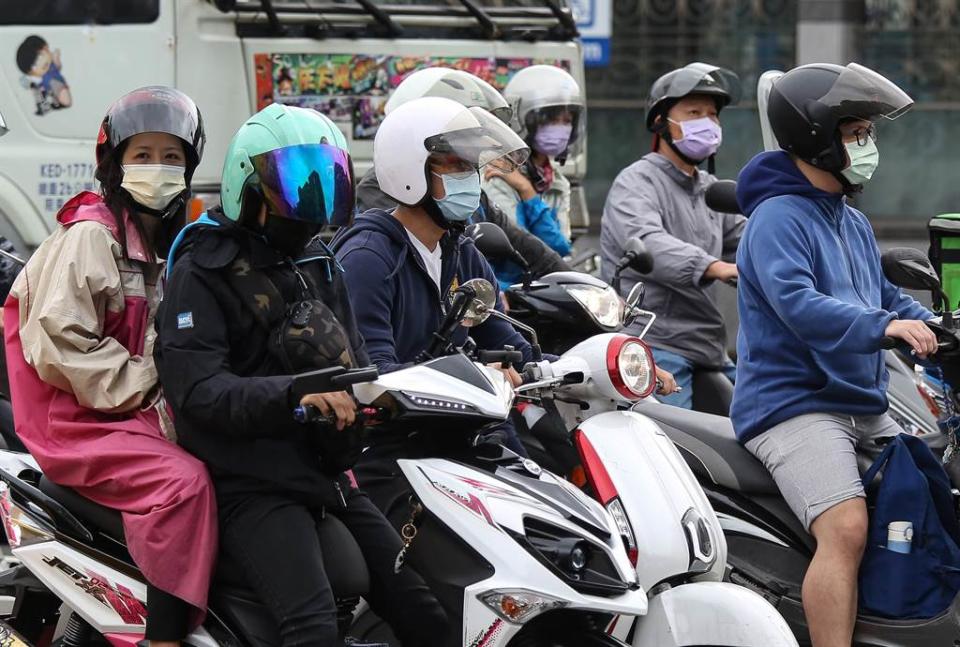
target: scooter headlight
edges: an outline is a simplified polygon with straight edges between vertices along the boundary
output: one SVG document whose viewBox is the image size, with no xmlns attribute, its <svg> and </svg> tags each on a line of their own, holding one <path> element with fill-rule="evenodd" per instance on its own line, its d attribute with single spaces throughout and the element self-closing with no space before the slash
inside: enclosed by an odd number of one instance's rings
<svg viewBox="0 0 960 647">
<path fill-rule="evenodd" d="M 609 286 L 600 287 L 592 285 L 578 284 L 562 285 L 566 291 L 584 308 L 599 325 L 609 329 L 616 329 L 620 327 L 623 318 L 624 304 L 615 291 Z"/>
<path fill-rule="evenodd" d="M 612 338 L 608 346 L 606 359 L 608 374 L 613 385 L 619 394 L 629 400 L 638 400 L 649 396 L 653 391 L 656 384 L 656 374 L 655 365 L 652 353 L 648 346 L 637 337 L 617 336 Z"/>
<path fill-rule="evenodd" d="M 707 572 L 712 568 L 717 558 L 716 543 L 710 526 L 705 518 L 695 509 L 691 508 L 687 511 L 682 519 L 682 524 L 687 540 L 690 557 L 690 572 Z"/>
</svg>

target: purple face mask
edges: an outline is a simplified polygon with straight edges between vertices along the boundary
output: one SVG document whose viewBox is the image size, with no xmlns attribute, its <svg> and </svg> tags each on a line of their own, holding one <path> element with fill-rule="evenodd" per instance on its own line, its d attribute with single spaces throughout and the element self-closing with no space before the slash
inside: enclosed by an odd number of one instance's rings
<svg viewBox="0 0 960 647">
<path fill-rule="evenodd" d="M 572 124 L 554 123 L 540 126 L 536 131 L 534 138 L 534 146 L 537 151 L 550 157 L 555 157 L 566 151 L 572 132 Z"/>
<path fill-rule="evenodd" d="M 710 118 L 705 117 L 681 122 L 670 121 L 681 127 L 683 135 L 681 139 L 674 140 L 673 144 L 679 151 L 689 158 L 699 162 L 716 153 L 722 141 L 722 128 Z"/>
</svg>

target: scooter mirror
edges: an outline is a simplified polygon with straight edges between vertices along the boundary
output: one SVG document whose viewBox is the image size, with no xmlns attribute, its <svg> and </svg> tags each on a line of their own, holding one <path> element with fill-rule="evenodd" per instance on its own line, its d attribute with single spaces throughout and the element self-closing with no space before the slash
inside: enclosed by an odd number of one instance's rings
<svg viewBox="0 0 960 647">
<path fill-rule="evenodd" d="M 928 258 L 919 250 L 907 247 L 897 247 L 884 252 L 881 257 L 881 265 L 885 276 L 894 284 L 900 287 L 915 290 L 929 290 L 939 295 L 941 291 L 940 281 Z"/>
<path fill-rule="evenodd" d="M 637 282 L 628 294 L 626 301 L 626 305 L 628 309 L 636 308 L 641 306 L 645 295 L 645 286 L 643 282 Z"/>
<path fill-rule="evenodd" d="M 469 225 L 466 229 L 466 233 L 473 241 L 478 250 L 486 257 L 496 259 L 507 259 L 511 257 L 514 250 L 502 229 L 494 223 L 486 222 L 480 222 Z"/>
<path fill-rule="evenodd" d="M 742 212 L 736 197 L 737 182 L 734 180 L 718 180 L 709 186 L 705 193 L 705 202 L 708 208 L 716 212 L 734 214 L 741 214 Z"/>
<path fill-rule="evenodd" d="M 622 325 L 625 326 L 632 324 L 641 313 L 640 307 L 644 299 L 645 293 L 645 286 L 643 282 L 638 281 L 630 291 L 626 299 L 622 317 Z"/>
<path fill-rule="evenodd" d="M 648 273 L 653 270 L 654 263 L 652 254 L 646 249 L 645 245 L 641 239 L 637 237 L 632 237 L 626 241 L 623 258 L 621 260 L 622 265 L 642 274 Z"/>
<path fill-rule="evenodd" d="M 471 291 L 473 296 L 469 303 L 461 320 L 461 325 L 469 328 L 483 323 L 495 308 L 496 300 L 496 293 L 491 283 L 485 279 L 477 278 L 466 282 L 461 286 L 461 290 Z"/>
</svg>

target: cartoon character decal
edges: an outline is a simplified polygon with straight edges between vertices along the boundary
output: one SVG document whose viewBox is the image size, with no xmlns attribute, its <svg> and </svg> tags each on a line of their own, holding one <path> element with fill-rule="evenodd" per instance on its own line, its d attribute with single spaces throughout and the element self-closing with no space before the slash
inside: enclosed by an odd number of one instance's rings
<svg viewBox="0 0 960 647">
<path fill-rule="evenodd" d="M 40 36 L 30 35 L 21 43 L 16 53 L 17 66 L 23 74 L 21 78 L 22 84 L 33 93 L 37 116 L 42 116 L 52 110 L 67 108 L 72 105 L 72 98 L 69 86 L 61 72 L 62 64 L 59 50 L 52 50 L 47 42 Z"/>
<path fill-rule="evenodd" d="M 569 63 L 555 59 L 341 54 L 256 53 L 254 57 L 258 110 L 274 102 L 318 110 L 326 115 L 355 140 L 373 140 L 378 127 L 384 118 L 384 108 L 389 95 L 407 75 L 422 68 L 437 65 L 463 70 L 477 75 L 501 91 L 514 73 L 532 64 L 543 63 L 569 68 Z"/>
</svg>

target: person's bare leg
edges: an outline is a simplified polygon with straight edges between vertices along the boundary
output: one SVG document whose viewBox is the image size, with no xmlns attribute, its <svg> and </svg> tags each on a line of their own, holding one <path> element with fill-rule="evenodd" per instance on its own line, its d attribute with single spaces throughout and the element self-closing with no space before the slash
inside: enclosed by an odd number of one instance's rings
<svg viewBox="0 0 960 647">
<path fill-rule="evenodd" d="M 148 643 L 149 647 L 180 647 L 181 644 L 180 641 L 149 641 Z"/>
<path fill-rule="evenodd" d="M 866 541 L 868 518 L 864 499 L 857 498 L 844 501 L 829 509 L 814 520 L 810 530 L 817 541 L 817 549 L 808 569 L 802 587 L 802 599 L 813 647 L 851 647 L 857 610 L 857 576 Z"/>
</svg>

